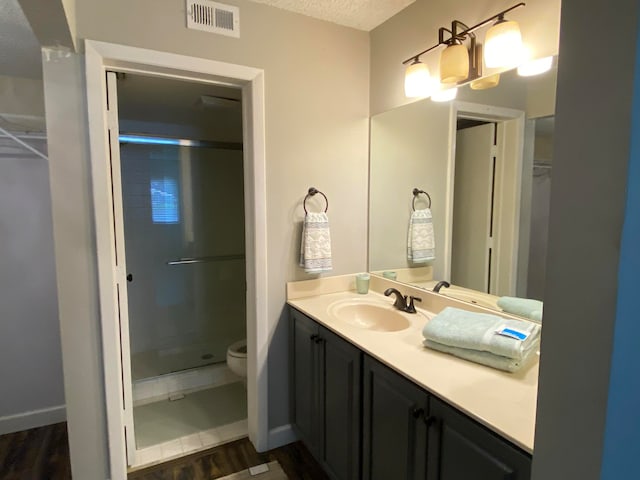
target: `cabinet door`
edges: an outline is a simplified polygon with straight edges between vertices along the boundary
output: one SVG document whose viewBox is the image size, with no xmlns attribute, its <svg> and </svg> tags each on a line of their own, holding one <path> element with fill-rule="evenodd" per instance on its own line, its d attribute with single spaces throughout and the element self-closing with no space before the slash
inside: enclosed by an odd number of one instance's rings
<svg viewBox="0 0 640 480">
<path fill-rule="evenodd" d="M 428 411 L 428 395 L 415 385 L 397 373 L 369 357 L 365 356 L 364 364 L 363 441 L 363 478 L 367 480 L 424 480 L 426 473 L 426 452 L 427 429 L 424 413 Z"/>
<path fill-rule="evenodd" d="M 292 343 L 291 347 L 292 397 L 291 414 L 293 423 L 296 427 L 298 433 L 311 452 L 318 457 L 320 456 L 320 420 L 317 412 L 320 410 L 318 385 L 320 380 L 318 372 L 319 349 L 316 341 L 318 337 L 319 328 L 316 323 L 296 310 L 291 308 L 291 337 Z"/>
<path fill-rule="evenodd" d="M 356 480 L 360 478 L 360 438 L 361 416 L 361 377 L 362 353 L 355 347 L 336 335 L 321 327 L 320 334 L 324 348 L 324 365 L 320 374 L 324 373 L 324 380 L 320 383 L 322 387 L 321 398 L 324 403 L 324 411 L 322 417 L 324 439 L 323 443 L 324 463 L 331 476 L 341 480 Z"/>
<path fill-rule="evenodd" d="M 530 479 L 531 460 L 530 456 L 486 429 L 476 422 L 436 398 L 431 398 L 430 413 L 436 420 L 429 433 L 429 480 L 526 480 Z"/>
</svg>

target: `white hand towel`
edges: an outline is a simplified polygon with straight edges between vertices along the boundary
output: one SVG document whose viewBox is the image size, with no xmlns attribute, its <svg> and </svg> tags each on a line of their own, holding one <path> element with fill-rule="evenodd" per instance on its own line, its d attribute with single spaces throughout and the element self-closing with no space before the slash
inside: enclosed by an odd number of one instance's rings
<svg viewBox="0 0 640 480">
<path fill-rule="evenodd" d="M 408 259 L 413 263 L 425 263 L 435 259 L 435 246 L 434 231 L 432 221 L 431 209 L 419 209 L 413 211 L 409 222 L 408 241 Z"/>
<path fill-rule="evenodd" d="M 332 263 L 330 233 L 328 217 L 326 213 L 310 213 L 306 214 L 303 224 L 302 236 L 300 254 L 300 266 L 303 267 L 306 273 L 320 273 L 332 270 Z"/>
</svg>

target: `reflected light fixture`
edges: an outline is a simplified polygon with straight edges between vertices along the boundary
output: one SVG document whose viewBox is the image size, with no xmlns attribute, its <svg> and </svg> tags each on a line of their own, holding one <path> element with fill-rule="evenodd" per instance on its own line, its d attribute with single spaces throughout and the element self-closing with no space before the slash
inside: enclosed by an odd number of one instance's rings
<svg viewBox="0 0 640 480">
<path fill-rule="evenodd" d="M 532 76 L 541 74 L 546 72 L 550 70 L 552 66 L 553 62 L 553 57 L 549 56 L 529 61 L 519 66 L 517 70 L 518 75 L 523 76 Z"/>
<path fill-rule="evenodd" d="M 470 81 L 474 81 L 482 77 L 482 65 L 483 51 L 486 66 L 492 68 L 513 67 L 522 61 L 522 39 L 517 22 L 505 20 L 505 13 L 526 5 L 521 2 L 492 16 L 471 27 L 457 20 L 451 21 L 451 29 L 440 27 L 437 44 L 401 62 L 405 65 L 409 64 L 405 73 L 405 93 L 407 97 L 427 97 L 434 86 L 432 80 L 425 80 L 429 75 L 428 68 L 418 60 L 421 56 L 438 48 L 442 45 L 446 47 L 441 54 L 439 63 L 440 71 L 440 83 L 445 84 L 459 84 Z M 493 22 L 497 21 L 487 33 L 484 46 L 477 42 L 475 31 Z M 496 85 L 500 78 L 493 76 L 490 81 L 476 83 L 482 88 L 489 88 Z"/>
<path fill-rule="evenodd" d="M 457 87 L 452 87 L 454 88 L 449 88 L 440 90 L 436 92 L 431 95 L 431 100 L 437 102 L 445 102 L 450 101 L 456 98 L 458 89 Z"/>
<path fill-rule="evenodd" d="M 500 79 L 500 74 L 495 74 L 488 76 L 484 77 L 473 80 L 470 84 L 470 88 L 473 90 L 483 90 L 496 87 L 499 83 Z"/>
<path fill-rule="evenodd" d="M 431 92 L 431 79 L 428 66 L 420 61 L 417 56 L 412 63 L 407 68 L 405 74 L 405 96 L 409 98 L 420 97 L 428 97 Z"/>
</svg>

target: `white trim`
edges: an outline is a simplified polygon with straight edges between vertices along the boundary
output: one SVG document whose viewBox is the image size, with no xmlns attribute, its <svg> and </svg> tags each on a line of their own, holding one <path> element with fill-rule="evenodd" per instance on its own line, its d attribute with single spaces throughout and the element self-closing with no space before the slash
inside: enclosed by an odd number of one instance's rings
<svg viewBox="0 0 640 480">
<path fill-rule="evenodd" d="M 110 211 L 110 224 L 115 236 L 115 256 L 118 260 L 117 265 L 114 260 L 111 266 L 114 282 L 112 286 L 117 299 L 116 314 L 113 318 L 119 328 L 119 342 L 121 365 L 123 409 L 124 426 L 127 432 L 126 441 L 127 463 L 131 465 L 136 463 L 135 454 L 136 450 L 133 414 L 133 405 L 129 324 L 126 257 L 120 156 L 118 133 L 117 81 L 115 73 L 109 71 L 106 75 L 106 90 L 109 101 L 109 108 L 107 114 L 107 123 L 109 147 L 110 154 L 105 167 L 110 169 L 111 174 L 108 180 L 108 187 L 112 194 L 113 207 Z"/>
<path fill-rule="evenodd" d="M 106 166 L 108 157 L 105 70 L 135 71 L 149 75 L 204 82 L 241 86 L 243 90 L 244 127 L 245 203 L 247 278 L 247 310 L 248 372 L 248 422 L 250 438 L 258 452 L 269 449 L 267 354 L 268 350 L 267 257 L 266 226 L 266 192 L 264 72 L 260 69 L 181 55 L 89 40 L 85 40 L 87 93 L 95 219 L 103 345 L 103 359 L 111 476 L 114 480 L 126 478 L 126 470 L 120 376 L 119 339 L 115 318 L 114 275 L 111 267 L 114 256 L 112 230 L 109 226 L 111 201 Z"/>
<path fill-rule="evenodd" d="M 449 156 L 447 164 L 447 184 L 445 230 L 445 244 L 444 248 L 445 260 L 445 278 L 450 278 L 451 268 L 452 235 L 453 229 L 453 203 L 454 193 L 457 117 L 477 120 L 501 122 L 513 120 L 517 121 L 517 134 L 514 140 L 516 148 L 519 153 L 516 158 L 517 178 L 521 180 L 523 164 L 523 156 L 525 112 L 523 111 L 509 108 L 458 101 L 453 101 L 451 107 L 449 134 Z M 521 185 L 519 180 L 514 191 L 514 200 L 517 206 L 514 221 L 513 243 L 511 255 L 512 259 L 508 282 L 514 295 L 516 291 L 517 272 L 520 242 L 519 231 L 521 196 Z"/>
<path fill-rule="evenodd" d="M 277 448 L 294 442 L 298 440 L 298 438 L 291 424 L 280 426 L 273 429 L 269 430 L 269 444 L 270 448 Z"/>
<path fill-rule="evenodd" d="M 59 405 L 42 409 L 34 410 L 6 416 L 0 417 L 0 435 L 16 432 L 33 428 L 49 425 L 66 421 L 66 409 L 65 405 Z"/>
</svg>

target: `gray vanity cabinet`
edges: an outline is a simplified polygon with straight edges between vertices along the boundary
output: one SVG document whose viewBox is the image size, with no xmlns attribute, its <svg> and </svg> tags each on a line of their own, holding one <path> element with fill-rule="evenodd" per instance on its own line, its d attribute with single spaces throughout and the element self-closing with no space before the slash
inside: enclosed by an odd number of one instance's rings
<svg viewBox="0 0 640 480">
<path fill-rule="evenodd" d="M 531 457 L 510 443 L 390 368 L 363 353 L 353 345 L 329 331 L 308 317 L 291 308 L 291 406 L 292 422 L 298 434 L 332 479 L 337 480 L 524 480 L 530 480 Z"/>
<path fill-rule="evenodd" d="M 336 480 L 356 480 L 360 478 L 361 398 L 361 376 L 362 354 L 360 350 L 294 309 L 291 309 L 291 322 L 292 420 L 299 435 L 312 453 L 320 462 L 331 477 Z"/>
<path fill-rule="evenodd" d="M 363 373 L 364 382 L 363 411 L 363 479 L 369 480 L 393 479 L 403 480 L 528 480 L 530 476 L 531 460 L 529 456 L 436 397 L 427 393 L 409 380 L 372 358 L 365 355 Z"/>
<path fill-rule="evenodd" d="M 428 479 L 447 480 L 467 480 L 471 479 L 488 480 L 530 480 L 531 459 L 528 455 L 505 441 L 439 399 L 432 397 L 430 404 L 430 416 L 434 420 L 429 430 L 428 451 Z"/>
<path fill-rule="evenodd" d="M 365 355 L 363 374 L 363 388 L 364 392 L 363 411 L 363 480 L 422 480 L 426 479 L 427 429 L 426 414 L 429 408 L 429 395 L 414 384 L 387 367 Z"/>
</svg>

